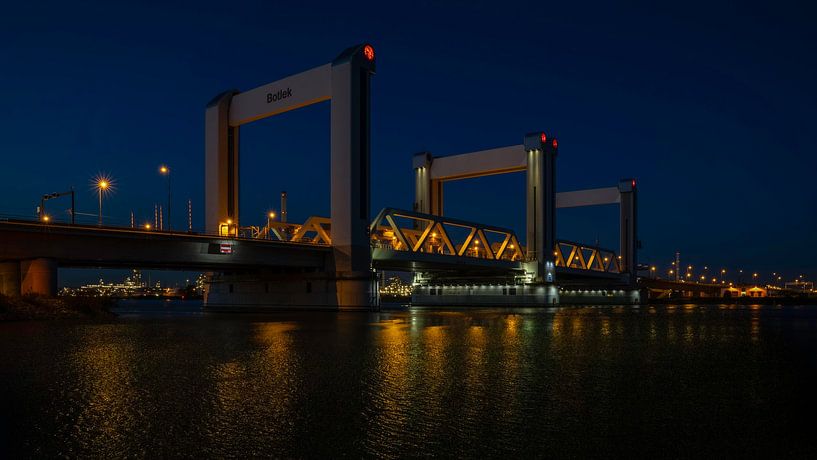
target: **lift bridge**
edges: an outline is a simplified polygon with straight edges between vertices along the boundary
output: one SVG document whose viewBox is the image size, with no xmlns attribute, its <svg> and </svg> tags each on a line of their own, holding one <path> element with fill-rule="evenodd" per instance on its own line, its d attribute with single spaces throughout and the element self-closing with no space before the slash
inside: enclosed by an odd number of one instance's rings
<svg viewBox="0 0 817 460">
<path fill-rule="evenodd" d="M 636 184 L 634 179 L 624 179 L 612 187 L 553 193 L 558 139 L 549 139 L 543 132 L 525 135 L 525 144 L 464 154 L 436 158 L 427 152 L 415 155 L 413 166 L 416 186 L 414 210 L 387 208 L 380 211 L 369 226 L 372 267 L 378 270 L 415 272 L 413 301 L 418 304 L 500 304 L 529 305 L 574 302 L 600 302 L 631 303 L 639 299 L 635 288 L 636 248 Z M 513 230 L 444 216 L 443 184 L 449 181 L 524 171 L 527 177 L 527 245 L 523 245 Z M 603 205 L 618 204 L 620 211 L 620 251 L 555 238 L 555 210 L 561 208 Z M 302 225 L 274 221 L 265 228 L 253 228 L 248 236 L 299 243 L 332 245 L 331 219 L 312 216 Z"/>
<path fill-rule="evenodd" d="M 638 303 L 636 284 L 636 181 L 627 179 L 612 187 L 557 193 L 555 187 L 558 140 L 541 132 L 525 135 L 520 145 L 457 155 L 436 157 L 427 151 L 414 156 L 415 198 L 412 210 L 384 209 L 372 220 L 370 214 L 370 80 L 376 68 L 375 49 L 367 43 L 347 48 L 329 63 L 247 91 L 230 90 L 217 95 L 205 109 L 205 231 L 200 234 L 40 222 L 0 221 L 0 294 L 56 294 L 58 267 L 163 268 L 210 271 L 205 296 L 206 308 L 311 307 L 337 309 L 367 309 L 378 306 L 377 270 L 402 270 L 415 272 L 413 302 L 422 305 L 550 305 L 560 303 Z M 241 226 L 239 213 L 239 132 L 242 125 L 324 101 L 330 101 L 330 217 L 312 217 L 302 224 L 270 222 L 264 227 Z M 509 229 L 456 219 L 444 213 L 443 185 L 450 181 L 522 171 L 526 176 L 526 233 L 523 241 Z M 556 208 L 618 204 L 621 212 L 619 252 L 556 238 Z"/>
</svg>

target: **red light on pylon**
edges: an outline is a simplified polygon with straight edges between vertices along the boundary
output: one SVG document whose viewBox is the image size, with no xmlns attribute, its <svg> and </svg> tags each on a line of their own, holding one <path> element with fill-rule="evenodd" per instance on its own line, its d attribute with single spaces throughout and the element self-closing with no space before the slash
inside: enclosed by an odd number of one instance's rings
<svg viewBox="0 0 817 460">
<path fill-rule="evenodd" d="M 540 139 L 542 143 L 546 143 L 547 139 L 547 137 L 545 133 L 541 133 L 540 138 Z"/>
<path fill-rule="evenodd" d="M 632 181 L 632 187 L 635 188 L 636 186 L 636 181 L 634 178 Z"/>
<path fill-rule="evenodd" d="M 372 46 L 368 44 L 364 46 L 363 51 L 364 57 L 369 61 L 373 61 L 375 57 L 375 53 L 373 48 Z"/>
<path fill-rule="evenodd" d="M 552 142 L 552 147 L 554 148 L 558 148 L 558 141 L 557 139 L 553 139 Z"/>
</svg>

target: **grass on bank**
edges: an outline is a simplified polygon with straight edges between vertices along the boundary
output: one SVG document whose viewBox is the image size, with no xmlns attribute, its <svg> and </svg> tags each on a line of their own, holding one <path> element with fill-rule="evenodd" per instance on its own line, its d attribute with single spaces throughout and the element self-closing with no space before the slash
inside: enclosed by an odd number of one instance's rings
<svg viewBox="0 0 817 460">
<path fill-rule="evenodd" d="M 47 298 L 34 295 L 16 296 L 7 296 L 0 294 L 0 321 L 30 320 L 39 319 L 88 318 L 107 318 L 116 316 L 110 310 L 115 304 L 114 299 L 102 297 L 67 297 Z"/>
</svg>

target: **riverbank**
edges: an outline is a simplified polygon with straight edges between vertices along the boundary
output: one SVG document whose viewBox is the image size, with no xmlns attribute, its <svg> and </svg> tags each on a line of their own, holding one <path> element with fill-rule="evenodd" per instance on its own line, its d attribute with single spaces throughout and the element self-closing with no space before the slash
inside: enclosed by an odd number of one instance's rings
<svg viewBox="0 0 817 460">
<path fill-rule="evenodd" d="M 0 295 L 0 321 L 38 320 L 76 318 L 112 318 L 116 316 L 110 309 L 116 305 L 115 300 L 103 297 L 66 297 L 50 298 L 31 296 L 11 297 Z"/>
</svg>

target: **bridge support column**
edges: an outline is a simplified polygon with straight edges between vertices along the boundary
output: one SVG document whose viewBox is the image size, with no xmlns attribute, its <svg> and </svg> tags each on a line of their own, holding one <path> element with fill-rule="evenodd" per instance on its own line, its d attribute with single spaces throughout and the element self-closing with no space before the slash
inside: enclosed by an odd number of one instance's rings
<svg viewBox="0 0 817 460">
<path fill-rule="evenodd" d="M 430 177 L 432 157 L 430 153 L 426 152 L 422 152 L 414 155 L 413 160 L 413 166 L 415 178 L 415 197 L 413 210 L 420 213 L 431 214 L 431 181 Z"/>
<path fill-rule="evenodd" d="M 0 264 L 0 294 L 7 296 L 19 296 L 21 292 L 20 275 L 20 262 L 5 262 Z"/>
<path fill-rule="evenodd" d="M 332 242 L 336 275 L 337 303 L 339 308 L 371 307 L 371 298 L 377 294 L 371 292 L 371 254 L 369 230 L 370 217 L 370 78 L 375 69 L 373 61 L 367 59 L 356 48 L 350 48 L 334 60 L 331 69 L 331 170 L 331 202 Z"/>
<path fill-rule="evenodd" d="M 635 284 L 637 275 L 637 202 L 636 183 L 635 179 L 626 179 L 619 182 L 620 200 L 620 240 L 621 272 L 630 274 L 630 282 Z"/>
<path fill-rule="evenodd" d="M 238 228 L 239 151 L 238 147 L 239 127 L 229 125 L 229 113 L 231 101 L 237 91 L 228 91 L 214 98 L 207 106 L 205 114 L 205 231 L 209 234 L 224 234 L 224 236 L 235 236 L 234 229 Z"/>
<path fill-rule="evenodd" d="M 57 293 L 57 282 L 58 278 L 56 261 L 52 259 L 40 258 L 38 259 L 28 260 L 20 262 L 21 281 L 21 294 L 26 295 L 30 294 L 48 297 L 54 297 Z"/>
<path fill-rule="evenodd" d="M 527 230 L 526 235 L 528 260 L 536 260 L 536 272 L 535 279 L 539 282 L 553 282 L 555 270 L 553 253 L 556 239 L 555 193 L 555 182 L 556 178 L 555 163 L 557 151 L 557 143 L 548 139 L 544 133 L 532 133 L 526 135 L 524 139 L 524 146 L 527 157 L 526 183 L 527 187 Z"/>
</svg>

